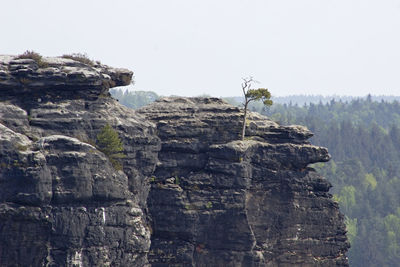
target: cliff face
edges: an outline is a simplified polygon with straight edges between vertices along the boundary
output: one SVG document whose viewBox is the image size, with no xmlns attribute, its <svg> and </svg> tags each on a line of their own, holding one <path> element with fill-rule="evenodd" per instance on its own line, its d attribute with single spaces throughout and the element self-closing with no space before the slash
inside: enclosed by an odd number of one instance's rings
<svg viewBox="0 0 400 267">
<path fill-rule="evenodd" d="M 312 135 L 306 128 L 298 126 L 283 127 L 254 112 L 250 114 L 246 141 L 238 141 L 241 127 L 242 111 L 218 99 L 191 98 L 167 98 L 158 101 L 138 111 L 156 124 L 162 147 L 159 156 L 160 163 L 156 168 L 148 201 L 152 222 L 152 239 L 149 261 L 155 266 L 310 266 L 344 266 L 348 264 L 345 254 L 348 248 L 343 217 L 339 212 L 337 203 L 333 202 L 329 193 L 330 183 L 307 165 L 311 163 L 329 161 L 327 149 L 310 145 L 306 140 Z"/>
<path fill-rule="evenodd" d="M 240 110 L 216 98 L 164 98 L 136 112 L 120 105 L 107 94 L 110 87 L 129 84 L 133 72 L 97 64 L 87 65 L 70 59 L 44 58 L 45 67 L 30 59 L 18 59 L 12 56 L 0 56 L 0 266 L 143 266 L 149 263 L 156 266 L 347 266 L 346 254 L 348 248 L 343 218 L 328 192 L 330 184 L 307 165 L 311 163 L 330 160 L 326 149 L 310 145 L 307 140 L 312 135 L 306 128 L 299 126 L 283 127 L 256 113 L 250 113 L 246 141 L 238 141 L 243 116 Z M 93 145 L 100 130 L 107 123 L 117 130 L 124 146 L 123 170 L 116 170 L 108 158 Z"/>
<path fill-rule="evenodd" d="M 156 137 L 154 125 L 131 110 L 120 105 L 106 94 L 111 85 L 129 84 L 133 72 L 100 65 L 93 67 L 69 59 L 45 58 L 49 66 L 41 69 L 32 59 L 16 60 L 9 56 L 1 56 L 0 61 L 0 248 L 0 266 L 141 266 L 147 262 L 147 254 L 150 244 L 150 234 L 143 211 L 146 206 L 146 200 L 149 186 L 147 178 L 152 174 L 156 163 L 160 140 Z M 92 145 L 101 128 L 108 123 L 117 130 L 124 146 L 126 156 L 123 160 L 123 171 L 116 171 L 106 156 Z"/>
</svg>

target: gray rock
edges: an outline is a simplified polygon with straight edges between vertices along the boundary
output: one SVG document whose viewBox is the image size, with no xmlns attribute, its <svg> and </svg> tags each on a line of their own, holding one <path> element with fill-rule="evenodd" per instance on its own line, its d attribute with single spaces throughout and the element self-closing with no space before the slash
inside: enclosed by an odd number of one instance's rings
<svg viewBox="0 0 400 267">
<path fill-rule="evenodd" d="M 219 99 L 207 98 L 164 98 L 138 111 L 156 124 L 162 146 L 159 156 L 160 162 L 157 166 L 148 201 L 153 233 L 149 260 L 152 266 L 348 266 L 346 252 L 349 246 L 345 233 L 345 226 L 337 204 L 329 193 L 330 183 L 310 168 L 309 164 L 328 161 L 330 157 L 325 148 L 310 145 L 307 140 L 313 134 L 303 126 L 291 126 L 283 127 L 256 113 L 250 113 L 245 142 L 240 140 L 242 113 L 240 109 L 231 106 Z M 172 187 L 170 176 L 179 180 Z"/>
<path fill-rule="evenodd" d="M 145 214 L 147 207 L 148 181 L 157 163 L 157 153 L 160 148 L 160 142 L 156 134 L 155 126 L 133 111 L 120 105 L 108 95 L 108 88 L 117 85 L 128 84 L 132 75 L 130 71 L 111 68 L 103 65 L 89 66 L 68 59 L 45 58 L 48 68 L 40 68 L 30 59 L 20 59 L 10 56 L 0 56 L 0 266 L 143 266 L 147 264 L 147 255 L 150 245 L 150 232 Z M 116 170 L 106 156 L 94 146 L 96 136 L 105 124 L 110 124 L 118 133 L 123 143 L 125 157 L 122 161 L 123 170 Z M 30 83 L 22 84 L 19 77 L 30 79 Z"/>
<path fill-rule="evenodd" d="M 133 72 L 98 64 L 88 65 L 73 60 L 60 58 L 43 58 L 46 64 L 42 65 L 30 59 L 18 59 L 14 56 L 0 56 L 0 266 L 280 266 L 348 266 L 346 254 L 348 246 L 343 218 L 329 193 L 330 183 L 308 165 L 330 159 L 327 149 L 310 145 L 307 139 L 313 134 L 303 126 L 281 126 L 261 115 L 250 112 L 245 141 L 240 141 L 242 111 L 217 98 L 164 98 L 136 112 L 120 105 L 108 95 L 108 89 L 114 86 L 129 84 Z M 121 161 L 123 170 L 115 170 L 108 157 L 95 147 L 96 136 L 107 123 L 118 132 L 123 144 L 125 157 Z"/>
<path fill-rule="evenodd" d="M 17 97 L 22 98 L 27 97 L 31 101 L 39 98 L 44 99 L 58 99 L 74 97 L 77 98 L 96 98 L 100 95 L 107 94 L 110 87 L 129 85 L 133 74 L 130 70 L 113 68 L 108 66 L 99 64 L 88 65 L 74 60 L 65 58 L 43 57 L 42 60 L 47 66 L 41 67 L 32 59 L 19 59 L 15 56 L 0 55 L 0 99 L 11 99 Z"/>
</svg>

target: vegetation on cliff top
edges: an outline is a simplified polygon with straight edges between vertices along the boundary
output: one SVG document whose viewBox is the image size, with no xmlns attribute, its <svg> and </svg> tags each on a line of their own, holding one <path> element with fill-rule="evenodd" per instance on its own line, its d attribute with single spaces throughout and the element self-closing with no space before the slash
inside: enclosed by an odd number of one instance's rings
<svg viewBox="0 0 400 267">
<path fill-rule="evenodd" d="M 27 50 L 22 54 L 18 55 L 16 59 L 30 59 L 34 60 L 37 64 L 39 68 L 44 68 L 48 67 L 48 65 L 44 60 L 43 62 L 43 57 L 38 53 L 34 51 L 31 51 Z"/>
<path fill-rule="evenodd" d="M 90 66 L 94 66 L 96 64 L 94 63 L 100 64 L 100 62 L 98 61 L 95 62 L 91 59 L 90 59 L 86 53 L 73 53 L 71 54 L 66 54 L 62 55 L 62 58 L 65 58 L 74 60 Z"/>
<path fill-rule="evenodd" d="M 94 61 L 88 57 L 89 56 L 85 53 L 74 53 L 70 54 L 65 54 L 60 57 L 64 58 L 71 59 L 82 63 L 93 67 L 97 64 L 101 64 L 101 62 L 99 61 Z M 17 56 L 16 59 L 32 59 L 38 64 L 39 68 L 43 68 L 48 67 L 48 65 L 43 59 L 42 55 L 34 51 L 27 50 L 24 53 Z"/>
<path fill-rule="evenodd" d="M 242 89 L 244 97 L 244 111 L 242 129 L 241 139 L 244 140 L 245 136 L 247 113 L 248 105 L 253 101 L 260 101 L 267 107 L 272 105 L 271 94 L 268 89 L 264 88 L 252 89 L 252 84 L 256 82 L 252 77 L 248 77 L 250 78 L 243 78 Z"/>
</svg>

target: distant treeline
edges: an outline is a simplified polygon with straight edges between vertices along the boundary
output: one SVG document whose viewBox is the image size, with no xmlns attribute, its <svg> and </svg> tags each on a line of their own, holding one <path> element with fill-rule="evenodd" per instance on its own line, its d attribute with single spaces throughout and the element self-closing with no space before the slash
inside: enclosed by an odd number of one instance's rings
<svg viewBox="0 0 400 267">
<path fill-rule="evenodd" d="M 346 102 L 350 102 L 354 100 L 362 99 L 368 96 L 363 97 L 359 96 L 346 96 L 334 95 L 330 96 L 314 95 L 292 95 L 290 96 L 278 97 L 274 97 L 275 103 L 284 104 L 288 104 L 292 103 L 294 105 L 302 105 L 311 103 L 316 104 L 322 103 L 324 104 L 328 103 L 333 100 L 337 101 Z M 381 101 L 387 102 L 400 101 L 400 96 L 394 96 L 378 95 L 376 96 L 370 96 L 372 101 L 382 102 Z"/>
<path fill-rule="evenodd" d="M 111 95 L 115 98 L 122 104 L 128 107 L 133 109 L 137 109 L 141 107 L 149 104 L 153 102 L 159 98 L 161 96 L 158 96 L 155 92 L 149 91 L 133 91 L 125 90 L 118 88 L 120 89 L 111 89 L 110 91 Z"/>
<path fill-rule="evenodd" d="M 341 211 L 345 214 L 349 238 L 352 246 L 349 252 L 350 266 L 399 266 L 400 256 L 400 97 L 392 97 L 373 96 L 348 98 L 334 96 L 330 97 L 312 96 L 294 96 L 274 99 L 275 103 L 270 108 L 266 108 L 260 103 L 254 103 L 249 109 L 259 112 L 284 125 L 293 124 L 306 125 L 316 135 L 310 139 L 313 144 L 327 147 L 333 159 L 327 163 L 316 164 L 313 166 L 333 184 L 332 192 L 335 199 L 339 202 Z M 111 93 L 122 103 L 133 108 L 137 108 L 157 99 L 158 95 L 152 92 L 124 92 L 116 90 Z M 224 98 L 234 105 L 241 105 L 242 97 Z"/>
<path fill-rule="evenodd" d="M 279 97 L 273 96 L 272 97 L 273 102 L 277 104 L 285 104 L 296 105 L 300 106 L 312 104 L 320 104 L 318 103 L 326 104 L 333 100 L 340 102 L 350 102 L 354 100 L 360 99 L 364 99 L 369 96 L 362 97 L 358 96 L 346 96 L 334 95 L 330 96 L 316 95 L 291 95 L 289 96 L 283 96 Z M 379 96 L 370 96 L 371 100 L 374 101 L 380 102 L 382 101 L 387 102 L 400 101 L 400 96 L 388 96 L 383 95 Z M 239 96 L 235 97 L 228 97 L 224 98 L 227 102 L 234 104 L 239 104 L 243 101 L 243 97 Z"/>
<path fill-rule="evenodd" d="M 347 96 L 333 95 L 329 96 L 317 95 L 291 95 L 287 96 L 272 96 L 272 99 L 275 104 L 284 104 L 302 106 L 312 104 L 326 104 L 332 101 L 348 103 L 354 100 L 361 99 L 368 97 L 373 101 L 378 102 L 389 102 L 400 101 L 400 96 L 376 95 L 371 95 L 363 97 L 357 96 Z M 134 91 L 118 88 L 110 89 L 111 95 L 125 105 L 131 105 L 130 107 L 135 109 L 150 103 L 163 96 L 161 96 L 154 92 L 150 91 Z M 221 97 L 227 102 L 240 107 L 243 100 L 243 96 L 235 96 L 233 97 Z M 203 95 L 199 95 L 199 97 L 207 97 L 210 95 L 204 94 Z M 257 104 L 261 106 L 261 103 Z"/>
</svg>

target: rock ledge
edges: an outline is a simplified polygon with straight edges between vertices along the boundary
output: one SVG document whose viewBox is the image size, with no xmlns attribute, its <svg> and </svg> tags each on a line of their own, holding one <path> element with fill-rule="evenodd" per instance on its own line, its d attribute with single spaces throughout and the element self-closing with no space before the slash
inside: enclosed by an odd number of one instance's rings
<svg viewBox="0 0 400 267">
<path fill-rule="evenodd" d="M 114 68 L 104 65 L 96 63 L 90 65 L 70 59 L 59 57 L 43 57 L 42 60 L 45 64 L 45 67 L 41 67 L 34 59 L 20 59 L 16 56 L 0 55 L 0 99 L 9 99 L 23 96 L 30 97 L 35 96 L 43 98 L 47 97 L 56 98 L 75 98 L 79 97 L 86 98 L 95 98 L 107 93 L 109 88 L 127 85 L 131 82 L 133 72 L 126 69 Z"/>
</svg>

